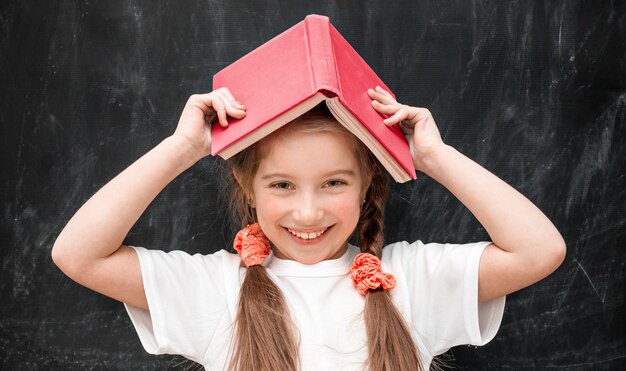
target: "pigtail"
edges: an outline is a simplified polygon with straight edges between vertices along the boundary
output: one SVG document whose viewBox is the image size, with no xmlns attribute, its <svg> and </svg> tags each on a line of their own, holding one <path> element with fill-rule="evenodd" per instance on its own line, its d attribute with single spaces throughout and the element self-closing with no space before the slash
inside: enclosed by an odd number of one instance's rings
<svg viewBox="0 0 626 371">
<path fill-rule="evenodd" d="M 357 227 L 357 231 L 362 252 L 368 252 L 380 258 L 382 253 L 382 249 L 384 238 L 383 229 L 384 225 L 383 214 L 388 191 L 385 176 L 375 159 L 368 161 L 375 164 L 371 177 L 371 181 L 362 206 L 361 213 Z"/>
<path fill-rule="evenodd" d="M 241 287 L 237 318 L 235 324 L 235 335 L 234 350 L 229 369 L 233 370 L 250 371 L 296 370 L 300 367 L 298 366 L 298 345 L 295 339 L 294 331 L 285 300 L 280 290 L 268 276 L 263 266 L 258 265 L 247 268 L 245 277 Z"/>
<path fill-rule="evenodd" d="M 424 371 L 421 364 L 418 349 L 412 338 L 407 324 L 392 301 L 388 291 L 381 288 L 373 290 L 369 290 L 365 296 L 364 320 L 366 329 L 369 354 L 368 359 L 369 369 L 375 371 L 402 371 L 417 370 Z M 380 259 L 382 255 L 383 236 L 383 214 L 387 191 L 386 178 L 377 162 L 370 161 L 377 164 L 372 176 L 371 184 L 367 192 L 357 229 L 361 251 L 370 253 Z"/>
</svg>

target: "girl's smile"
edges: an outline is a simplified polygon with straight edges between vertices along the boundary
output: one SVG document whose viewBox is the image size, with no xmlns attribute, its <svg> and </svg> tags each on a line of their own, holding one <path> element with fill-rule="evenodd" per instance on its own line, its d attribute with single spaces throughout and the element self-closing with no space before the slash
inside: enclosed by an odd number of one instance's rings
<svg viewBox="0 0 626 371">
<path fill-rule="evenodd" d="M 294 236 L 295 236 L 300 239 L 305 240 L 316 240 L 328 230 L 330 228 L 325 228 L 320 230 L 307 232 L 305 231 L 299 231 L 289 228 L 288 227 L 288 231 Z"/>
<path fill-rule="evenodd" d="M 345 252 L 348 240 L 359 220 L 361 200 L 364 186 L 358 162 L 348 139 L 333 132 L 313 132 L 289 130 L 268 142 L 260 144 L 266 146 L 267 153 L 263 156 L 253 180 L 253 197 L 259 224 L 274 246 L 274 254 L 280 258 L 294 260 L 306 264 L 314 264 L 324 260 L 337 258 Z"/>
</svg>

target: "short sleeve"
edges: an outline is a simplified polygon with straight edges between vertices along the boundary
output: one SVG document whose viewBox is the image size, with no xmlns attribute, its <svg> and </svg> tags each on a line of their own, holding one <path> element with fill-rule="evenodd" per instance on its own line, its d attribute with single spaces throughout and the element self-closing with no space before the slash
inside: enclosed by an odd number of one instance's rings
<svg viewBox="0 0 626 371">
<path fill-rule="evenodd" d="M 213 337 L 231 323 L 234 315 L 237 287 L 228 287 L 239 281 L 238 276 L 239 259 L 224 251 L 209 255 L 191 255 L 181 251 L 166 252 L 133 247 L 139 257 L 143 282 L 149 309 L 145 310 L 124 304 L 143 346 L 149 354 L 179 354 L 200 363 L 208 363 L 205 358 Z"/>
<path fill-rule="evenodd" d="M 490 242 L 482 242 L 470 244 L 426 244 L 419 241 L 410 244 L 402 241 L 384 248 L 383 266 L 386 260 L 390 266 L 386 269 L 395 274 L 399 284 L 392 292 L 393 299 L 409 319 L 421 341 L 432 357 L 445 352 L 451 347 L 464 344 L 484 345 L 494 338 L 501 323 L 505 302 L 505 296 L 486 302 L 478 303 L 478 272 L 481 255 Z"/>
</svg>

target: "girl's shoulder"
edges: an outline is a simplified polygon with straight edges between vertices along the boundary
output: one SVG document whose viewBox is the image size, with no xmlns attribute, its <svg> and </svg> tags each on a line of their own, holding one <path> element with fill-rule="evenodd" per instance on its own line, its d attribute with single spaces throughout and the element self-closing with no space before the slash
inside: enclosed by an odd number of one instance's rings
<svg viewBox="0 0 626 371">
<path fill-rule="evenodd" d="M 146 266 L 166 266 L 175 269 L 211 269 L 216 266 L 227 267 L 234 269 L 238 268 L 240 264 L 240 259 L 238 255 L 227 251 L 223 249 L 215 252 L 206 254 L 200 253 L 190 253 L 186 251 L 180 250 L 165 251 L 140 247 L 131 246 L 136 252 L 140 260 L 142 267 Z"/>
<path fill-rule="evenodd" d="M 383 256 L 382 260 L 383 264 L 387 263 L 395 267 L 407 267 L 416 268 L 416 265 L 432 265 L 436 263 L 449 262 L 455 261 L 460 262 L 465 261 L 471 256 L 480 256 L 485 247 L 491 243 L 487 241 L 460 244 L 446 243 L 438 243 L 434 242 L 426 243 L 418 240 L 413 242 L 401 241 L 386 245 L 383 249 Z"/>
<path fill-rule="evenodd" d="M 485 241 L 466 243 L 447 243 L 431 242 L 425 243 L 420 240 L 413 241 L 415 242 L 399 241 L 385 245 L 383 249 L 383 254 L 430 253 L 436 253 L 451 252 L 459 250 L 464 250 L 476 248 L 483 248 L 492 242 Z"/>
</svg>

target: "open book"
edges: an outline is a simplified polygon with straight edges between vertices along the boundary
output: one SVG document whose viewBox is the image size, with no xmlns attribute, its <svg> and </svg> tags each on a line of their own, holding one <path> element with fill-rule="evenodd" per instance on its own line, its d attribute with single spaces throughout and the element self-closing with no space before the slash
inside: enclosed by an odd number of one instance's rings
<svg viewBox="0 0 626 371">
<path fill-rule="evenodd" d="M 397 125 L 390 128 L 383 123 L 383 117 L 372 106 L 366 90 L 378 86 L 392 92 L 333 26 L 325 16 L 309 15 L 302 21 L 275 37 L 215 74 L 213 80 L 213 89 L 227 87 L 235 97 L 247 107 L 247 116 L 240 120 L 230 118 L 227 129 L 215 124 L 212 128 L 212 154 L 227 159 L 306 112 L 324 100 L 335 118 L 367 146 L 398 183 L 417 178 L 408 144 L 401 130 Z"/>
</svg>

